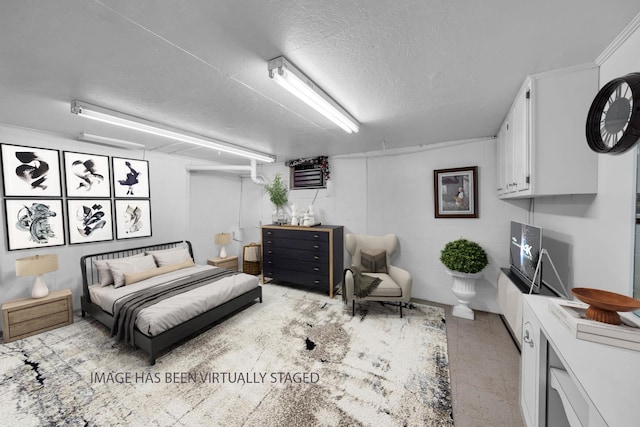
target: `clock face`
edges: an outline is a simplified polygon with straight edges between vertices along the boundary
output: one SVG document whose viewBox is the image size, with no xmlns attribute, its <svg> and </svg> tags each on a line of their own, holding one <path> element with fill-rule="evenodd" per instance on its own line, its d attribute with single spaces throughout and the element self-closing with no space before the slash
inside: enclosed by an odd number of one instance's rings
<svg viewBox="0 0 640 427">
<path fill-rule="evenodd" d="M 601 115 L 601 126 L 600 131 L 602 140 L 607 147 L 613 148 L 622 138 L 628 126 L 633 106 L 633 100 L 630 86 L 625 82 L 621 82 L 607 100 Z"/>
<path fill-rule="evenodd" d="M 587 141 L 591 149 L 599 153 L 606 153 L 615 154 L 624 152 L 633 146 L 640 138 L 640 73 L 632 73 L 623 77 L 615 79 L 606 84 L 597 94 L 588 113 L 586 131 Z"/>
</svg>

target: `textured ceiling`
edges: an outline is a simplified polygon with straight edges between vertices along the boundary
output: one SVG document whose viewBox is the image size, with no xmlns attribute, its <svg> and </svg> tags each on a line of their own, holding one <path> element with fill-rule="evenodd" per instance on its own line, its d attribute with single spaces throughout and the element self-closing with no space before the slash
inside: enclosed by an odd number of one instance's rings
<svg viewBox="0 0 640 427">
<path fill-rule="evenodd" d="M 485 1 L 455 0 L 332 1 L 274 0 L 219 1 L 203 0 L 93 0 L 25 0 L 0 2 L 0 122 L 75 136 L 84 132 L 145 143 L 148 148 L 205 159 L 229 161 L 212 151 L 171 144 L 167 141 L 83 120 L 69 112 L 70 101 L 76 99 L 279 156 L 278 161 L 299 157 L 342 154 L 410 146 L 494 135 L 526 74 L 592 62 L 640 11 L 639 0 Z M 360 132 L 350 136 L 286 92 L 268 78 L 266 61 L 281 55 L 286 56 L 362 123 Z"/>
</svg>

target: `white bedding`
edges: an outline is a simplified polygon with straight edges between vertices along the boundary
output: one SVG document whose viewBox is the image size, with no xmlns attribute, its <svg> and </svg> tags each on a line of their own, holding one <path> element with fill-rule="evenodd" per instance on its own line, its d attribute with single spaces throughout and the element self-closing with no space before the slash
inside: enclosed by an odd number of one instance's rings
<svg viewBox="0 0 640 427">
<path fill-rule="evenodd" d="M 159 302 L 140 311 L 136 323 L 137 328 L 146 335 L 154 336 L 223 303 L 259 286 L 258 277 L 242 273 L 233 276 L 227 277 L 184 293 Z M 116 301 L 120 298 L 138 290 L 145 289 L 161 283 L 178 280 L 186 275 L 217 268 L 212 266 L 204 265 L 197 265 L 192 267 L 164 274 L 129 285 L 116 288 L 112 285 L 103 287 L 98 284 L 89 286 L 91 301 L 113 316 L 113 308 Z"/>
</svg>

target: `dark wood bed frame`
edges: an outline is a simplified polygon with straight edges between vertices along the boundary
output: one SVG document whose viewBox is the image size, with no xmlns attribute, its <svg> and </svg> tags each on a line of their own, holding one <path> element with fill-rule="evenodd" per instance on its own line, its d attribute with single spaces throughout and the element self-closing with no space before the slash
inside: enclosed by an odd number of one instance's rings
<svg viewBox="0 0 640 427">
<path fill-rule="evenodd" d="M 134 335 L 136 346 L 149 354 L 151 366 L 155 364 L 156 358 L 162 351 L 192 336 L 200 333 L 209 328 L 228 316 L 255 303 L 256 298 L 262 304 L 262 286 L 253 289 L 176 326 L 155 336 L 148 336 L 136 329 Z M 156 250 L 169 249 L 185 243 L 193 259 L 192 245 L 189 241 L 179 241 L 102 253 L 82 256 L 80 261 L 83 285 L 83 294 L 81 298 L 81 313 L 83 318 L 87 312 L 107 327 L 111 328 L 114 320 L 113 316 L 105 311 L 98 305 L 91 302 L 88 286 L 98 282 L 98 273 L 92 260 L 106 260 L 127 257 L 149 250 Z"/>
</svg>

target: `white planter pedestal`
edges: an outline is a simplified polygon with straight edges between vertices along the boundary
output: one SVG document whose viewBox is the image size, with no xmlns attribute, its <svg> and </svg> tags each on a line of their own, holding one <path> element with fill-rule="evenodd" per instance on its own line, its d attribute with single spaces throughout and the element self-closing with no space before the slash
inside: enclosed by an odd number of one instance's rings
<svg viewBox="0 0 640 427">
<path fill-rule="evenodd" d="M 475 320 L 475 315 L 472 309 L 468 305 L 476 295 L 475 286 L 477 279 L 481 277 L 482 273 L 469 274 L 446 270 L 452 276 L 453 282 L 452 291 L 459 303 L 453 307 L 452 314 L 455 316 L 471 320 Z"/>
</svg>

